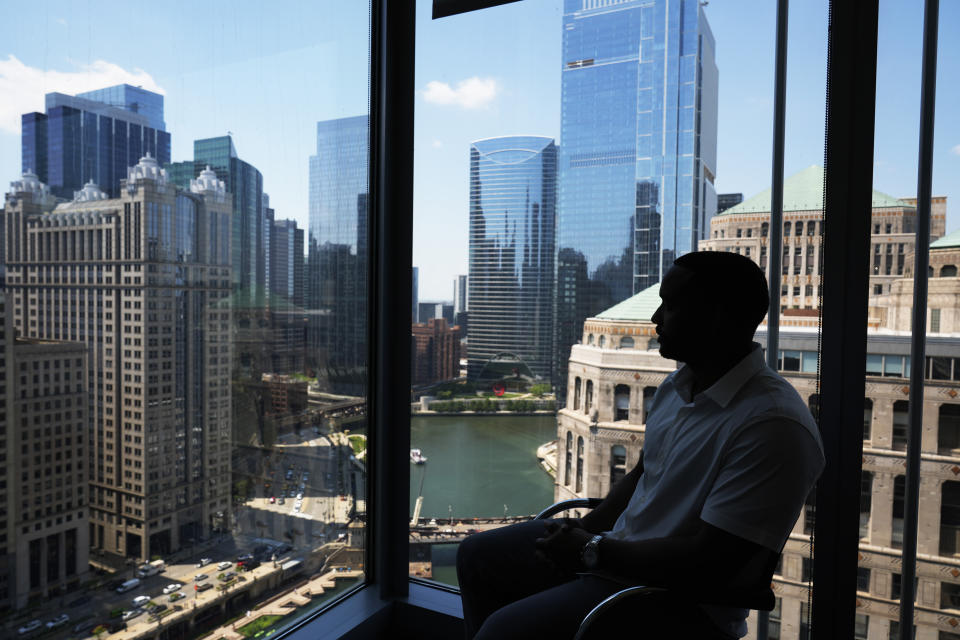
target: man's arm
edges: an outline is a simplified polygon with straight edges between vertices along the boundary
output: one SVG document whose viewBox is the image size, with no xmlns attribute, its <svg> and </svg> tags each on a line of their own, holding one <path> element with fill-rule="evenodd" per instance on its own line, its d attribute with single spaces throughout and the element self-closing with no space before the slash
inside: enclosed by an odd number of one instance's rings
<svg viewBox="0 0 960 640">
<path fill-rule="evenodd" d="M 637 465 L 626 475 L 612 487 L 604 500 L 580 520 L 580 526 L 587 531 L 593 533 L 599 533 L 611 530 L 622 512 L 625 510 L 636 488 L 638 482 L 643 472 L 643 450 L 641 450 Z"/>
</svg>

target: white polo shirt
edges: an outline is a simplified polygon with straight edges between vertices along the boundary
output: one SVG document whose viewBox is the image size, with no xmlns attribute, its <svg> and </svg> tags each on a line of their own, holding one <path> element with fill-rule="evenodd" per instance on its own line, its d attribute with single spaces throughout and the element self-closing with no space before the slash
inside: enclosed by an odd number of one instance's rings
<svg viewBox="0 0 960 640">
<path fill-rule="evenodd" d="M 624 540 L 641 540 L 678 536 L 696 518 L 779 553 L 792 528 L 805 500 L 825 466 L 819 430 L 805 402 L 786 380 L 766 365 L 759 343 L 749 354 L 709 388 L 692 398 L 693 372 L 685 365 L 672 374 L 659 386 L 647 417 L 644 447 L 644 469 L 631 500 L 607 536 Z M 703 607 L 722 628 L 738 636 L 746 635 L 746 609 Z"/>
</svg>

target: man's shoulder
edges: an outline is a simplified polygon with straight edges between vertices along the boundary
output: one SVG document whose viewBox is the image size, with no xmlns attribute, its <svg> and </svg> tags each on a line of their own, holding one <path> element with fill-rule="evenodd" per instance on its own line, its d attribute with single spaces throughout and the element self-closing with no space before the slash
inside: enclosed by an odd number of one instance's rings
<svg viewBox="0 0 960 640">
<path fill-rule="evenodd" d="M 745 410 L 752 414 L 773 418 L 780 417 L 796 422 L 808 428 L 816 426 L 809 404 L 814 398 L 804 399 L 795 387 L 781 375 L 765 366 L 745 384 L 736 398 L 736 403 L 741 411 Z"/>
</svg>

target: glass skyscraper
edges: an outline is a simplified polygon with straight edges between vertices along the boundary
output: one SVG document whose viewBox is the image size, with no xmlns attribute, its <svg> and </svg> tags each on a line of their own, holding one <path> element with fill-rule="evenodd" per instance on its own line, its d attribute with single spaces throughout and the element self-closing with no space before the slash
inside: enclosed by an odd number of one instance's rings
<svg viewBox="0 0 960 640">
<path fill-rule="evenodd" d="M 367 207 L 369 140 L 369 118 L 365 115 L 317 122 L 317 152 L 309 159 L 309 212 L 307 286 L 309 364 L 317 368 L 332 387 L 346 393 L 362 393 L 362 374 L 366 366 L 367 264 Z"/>
<path fill-rule="evenodd" d="M 45 97 L 45 113 L 34 112 L 21 115 L 22 170 L 34 172 L 41 181 L 49 185 L 52 193 L 58 197 L 69 199 L 87 183 L 92 181 L 111 197 L 120 197 L 120 180 L 126 178 L 128 168 L 137 165 L 141 157 L 149 154 L 162 164 L 170 161 L 171 135 L 163 129 L 163 100 L 161 95 L 133 87 L 140 101 L 127 104 L 118 99 L 107 102 L 85 96 L 121 95 L 122 85 L 75 96 L 49 92 Z"/>
<path fill-rule="evenodd" d="M 469 271 L 468 280 L 470 312 L 468 332 L 468 375 L 471 379 L 495 377 L 505 369 L 495 366 L 496 360 L 517 362 L 506 367 L 544 379 L 550 379 L 553 348 L 553 292 L 557 183 L 557 147 L 551 138 L 532 136 L 487 138 L 473 143 L 470 150 Z"/>
<path fill-rule="evenodd" d="M 127 84 L 122 84 L 106 88 L 80 93 L 76 97 L 92 100 L 124 109 L 130 112 L 142 114 L 148 118 L 150 128 L 165 130 L 164 113 L 164 96 L 144 89 Z"/>
<path fill-rule="evenodd" d="M 677 256 L 695 250 L 700 239 L 705 238 L 717 204 L 715 191 L 718 73 L 714 59 L 714 40 L 699 0 L 565 0 L 563 20 L 560 185 L 558 216 L 557 311 L 557 380 L 564 379 L 570 346 L 580 338 L 583 320 L 658 282 Z"/>
<path fill-rule="evenodd" d="M 268 289 L 266 258 L 269 254 L 267 247 L 269 241 L 264 222 L 268 207 L 265 203 L 262 174 L 256 167 L 239 158 L 231 136 L 227 135 L 194 141 L 194 160 L 167 164 L 168 180 L 184 188 L 208 166 L 216 173 L 217 178 L 224 181 L 228 193 L 233 194 L 232 253 L 232 267 L 233 289 L 248 301 L 262 305 Z"/>
</svg>

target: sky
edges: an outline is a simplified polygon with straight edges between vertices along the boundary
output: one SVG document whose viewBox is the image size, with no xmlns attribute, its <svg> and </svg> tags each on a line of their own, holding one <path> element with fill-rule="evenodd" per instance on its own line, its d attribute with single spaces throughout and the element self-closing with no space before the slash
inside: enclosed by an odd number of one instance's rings
<svg viewBox="0 0 960 640">
<path fill-rule="evenodd" d="M 192 140 L 232 133 L 240 157 L 260 169 L 278 219 L 293 218 L 307 228 L 308 157 L 315 152 L 316 121 L 365 113 L 368 107 L 368 8 L 363 1 L 280 3 L 213 0 L 200 5 L 174 0 L 161 10 L 141 2 L 38 1 L 0 7 L 2 21 L 31 27 L 6 30 L 0 45 L 0 180 L 5 185 L 20 173 L 20 114 L 42 108 L 46 91 L 73 93 L 127 82 L 163 93 L 173 161 L 192 158 Z M 420 268 L 420 300 L 452 300 L 454 277 L 467 272 L 469 143 L 486 137 L 532 133 L 560 139 L 561 0 L 529 0 L 435 21 L 430 18 L 430 0 L 417 0 L 414 235 L 414 264 Z M 712 0 L 705 10 L 716 40 L 719 83 L 717 191 L 753 195 L 769 187 L 771 171 L 775 4 L 766 0 Z M 881 1 L 874 188 L 894 196 L 912 196 L 916 192 L 922 17 L 919 2 Z M 790 3 L 785 172 L 787 176 L 823 159 L 827 5 L 825 0 Z M 960 97 L 960 2 L 941 3 L 933 193 L 948 196 L 948 232 L 960 228 L 960 121 L 952 116 Z"/>
</svg>

